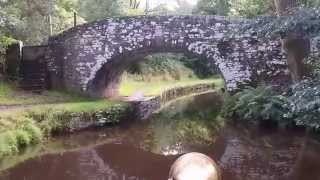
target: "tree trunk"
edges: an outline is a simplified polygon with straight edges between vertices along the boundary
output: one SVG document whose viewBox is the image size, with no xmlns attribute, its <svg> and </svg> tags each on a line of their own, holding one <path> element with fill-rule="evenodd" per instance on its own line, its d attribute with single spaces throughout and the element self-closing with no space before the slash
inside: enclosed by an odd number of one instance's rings
<svg viewBox="0 0 320 180">
<path fill-rule="evenodd" d="M 303 61 L 309 55 L 310 51 L 310 40 L 300 35 L 294 34 L 290 34 L 284 39 L 282 39 L 282 45 L 283 49 L 287 52 L 287 62 L 289 69 L 292 81 L 296 83 L 303 79 L 303 78 L 307 73 L 307 71 Z"/>
<path fill-rule="evenodd" d="M 297 0 L 274 0 L 275 8 L 276 6 L 276 11 L 278 15 L 283 15 L 287 14 L 288 11 L 290 11 L 290 9 L 296 7 L 297 5 Z"/>
<path fill-rule="evenodd" d="M 309 54 L 310 52 L 310 40 L 302 35 L 303 34 L 299 34 L 295 33 L 297 34 L 287 34 L 287 36 L 282 39 L 282 46 L 283 50 L 287 52 L 288 56 L 287 57 L 287 62 L 289 69 L 292 81 L 296 83 L 303 79 L 307 71 L 303 61 Z M 291 9 L 297 7 L 298 3 L 298 0 L 274 0 L 275 7 L 277 12 L 276 13 L 280 16 L 289 14 Z"/>
</svg>

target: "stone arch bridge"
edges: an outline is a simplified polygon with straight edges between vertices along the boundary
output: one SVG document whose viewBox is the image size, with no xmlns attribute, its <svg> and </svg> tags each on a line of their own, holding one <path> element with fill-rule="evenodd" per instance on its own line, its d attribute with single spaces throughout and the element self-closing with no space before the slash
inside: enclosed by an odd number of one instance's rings
<svg viewBox="0 0 320 180">
<path fill-rule="evenodd" d="M 52 88 L 62 88 L 70 91 L 92 96 L 104 97 L 112 94 L 113 90 L 117 88 L 120 75 L 129 63 L 149 54 L 160 52 L 178 52 L 208 60 L 208 66 L 212 68 L 218 67 L 225 81 L 226 88 L 230 91 L 236 90 L 246 85 L 256 85 L 260 83 L 272 83 L 277 84 L 280 79 L 288 78 L 287 73 L 286 57 L 281 51 L 281 44 L 279 40 L 260 39 L 255 31 L 240 31 L 241 27 L 249 21 L 213 16 L 139 16 L 135 17 L 109 18 L 104 20 L 78 26 L 49 39 L 49 43 L 46 52 L 45 58 L 47 66 L 47 77 L 49 84 Z"/>
</svg>

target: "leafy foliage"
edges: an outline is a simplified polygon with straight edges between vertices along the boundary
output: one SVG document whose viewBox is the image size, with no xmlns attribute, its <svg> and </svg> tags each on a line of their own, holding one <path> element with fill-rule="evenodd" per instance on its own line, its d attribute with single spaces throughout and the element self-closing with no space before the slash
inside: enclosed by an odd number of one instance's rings
<svg viewBox="0 0 320 180">
<path fill-rule="evenodd" d="M 197 5 L 197 7 L 195 11 L 195 13 L 200 14 L 206 14 L 219 15 L 228 16 L 228 15 L 232 16 L 236 16 L 247 17 L 252 18 L 261 15 L 269 14 L 273 14 L 273 1 L 257 0 L 200 0 Z"/>
<path fill-rule="evenodd" d="M 291 94 L 287 97 L 278 94 L 268 87 L 249 88 L 233 96 L 228 97 L 223 108 L 223 115 L 229 118 L 241 118 L 239 119 L 253 122 L 266 120 L 276 122 L 281 125 L 294 125 L 314 130 L 320 130 L 320 121 L 319 117 L 320 113 L 320 80 L 305 80 L 293 86 L 291 90 Z"/>
<path fill-rule="evenodd" d="M 195 13 L 200 14 L 226 15 L 235 16 L 239 16 L 243 17 L 252 18 L 263 15 L 276 15 L 276 5 L 274 0 L 199 0 L 196 8 Z M 320 7 L 320 0 L 294 0 L 296 6 L 302 8 L 315 8 Z"/>
<path fill-rule="evenodd" d="M 289 99 L 291 103 L 290 104 L 290 111 L 287 116 L 292 119 L 293 119 L 296 124 L 296 125 L 318 130 L 320 129 L 320 121 L 319 117 L 320 113 L 320 81 L 314 80 L 305 80 L 294 86 L 292 90 L 293 94 Z"/>
<path fill-rule="evenodd" d="M 125 10 L 129 8 L 130 4 L 129 5 L 129 1 L 121 0 L 85 0 L 83 1 L 79 1 L 79 6 L 80 6 L 79 10 L 80 16 L 81 16 L 87 21 L 94 21 L 103 19 L 107 17 L 124 15 L 126 14 Z"/>
<path fill-rule="evenodd" d="M 307 70 L 308 68 L 308 72 L 307 76 L 310 77 L 316 78 L 319 79 L 320 77 L 320 52 L 313 52 L 305 59 L 305 63 Z"/>
<path fill-rule="evenodd" d="M 16 124 L 15 128 L 11 129 L 2 129 L 1 133 L 0 134 L 0 157 L 7 155 L 13 154 L 18 152 L 20 148 L 24 147 L 31 144 L 39 142 L 42 138 L 42 133 L 41 131 L 31 119 L 21 116 L 17 117 L 21 119 L 18 120 L 19 123 Z M 8 126 L 10 123 L 0 118 L 1 121 L 4 121 L 1 123 L 5 123 L 7 122 L 7 126 L 6 124 L 0 124 L 3 127 Z M 13 119 L 11 119 L 11 121 L 16 121 Z"/>
<path fill-rule="evenodd" d="M 231 6 L 230 15 L 237 16 L 239 16 L 251 18 L 261 15 L 269 14 L 273 14 L 274 10 L 273 9 L 273 1 L 259 0 L 231 0 Z"/>
<path fill-rule="evenodd" d="M 300 6 L 307 7 L 311 8 L 320 7 L 320 0 L 298 0 L 298 5 Z"/>
<path fill-rule="evenodd" d="M 272 121 L 273 122 L 283 124 L 287 124 L 285 116 L 289 111 L 289 103 L 286 97 L 280 95 L 274 91 L 273 91 L 271 87 L 266 87 L 262 86 L 257 88 L 253 88 L 249 87 L 249 88 L 230 97 L 226 102 L 224 106 L 223 111 L 224 116 L 229 117 L 235 117 L 252 122 Z"/>
<path fill-rule="evenodd" d="M 49 35 L 49 23 L 48 18 L 50 14 L 52 15 L 53 29 L 54 33 L 58 33 L 61 31 L 71 27 L 73 24 L 73 13 L 77 8 L 78 0 L 60 0 L 54 1 L 54 4 L 52 4 L 47 0 L 27 0 L 23 1 L 17 0 L 5 0 L 0 2 L 0 20 L 2 16 L 6 23 L 5 26 L 7 36 L 12 37 L 16 39 L 24 41 L 25 44 L 34 45 L 45 43 Z M 81 18 L 79 17 L 79 22 L 82 22 Z"/>
<path fill-rule="evenodd" d="M 191 58 L 187 57 L 182 54 L 162 53 L 150 55 L 145 58 L 143 62 L 139 62 L 131 65 L 128 69 L 128 73 L 133 74 L 140 75 L 142 80 L 150 79 L 152 75 L 153 77 L 157 76 L 161 76 L 167 79 L 172 79 L 177 80 L 185 78 L 194 78 L 192 77 L 205 78 L 211 77 L 214 75 L 219 74 L 219 69 L 210 68 L 208 67 L 209 63 L 206 59 Z"/>
<path fill-rule="evenodd" d="M 172 79 L 177 80 L 194 76 L 193 71 L 185 67 L 183 63 L 179 61 L 183 56 L 179 54 L 178 55 L 172 54 L 168 53 L 170 54 L 156 54 L 147 56 L 143 61 L 144 62 L 139 62 L 131 65 L 128 69 L 128 71 L 131 75 L 135 75 L 137 80 L 148 81 L 156 79 L 158 77 L 164 80 L 168 80 Z"/>
<path fill-rule="evenodd" d="M 1 31 L 0 33 L 0 75 L 3 74 L 4 74 L 5 70 L 5 55 L 7 47 L 13 43 L 17 41 L 9 37 L 2 35 L 1 37 Z"/>
<path fill-rule="evenodd" d="M 211 15 L 228 15 L 228 12 L 229 14 L 231 3 L 230 5 L 230 0 L 199 0 L 196 8 L 194 12 L 194 13 L 198 14 Z"/>
<path fill-rule="evenodd" d="M 242 29 L 242 31 L 253 32 L 258 32 L 258 36 L 267 37 L 282 36 L 284 39 L 288 34 L 292 33 L 296 33 L 305 35 L 310 37 L 319 36 L 320 28 L 320 9 L 312 9 L 298 8 L 293 10 L 291 14 L 287 16 L 283 16 L 276 18 L 272 16 L 268 16 L 260 17 L 256 18 L 252 23 L 245 24 Z"/>
</svg>

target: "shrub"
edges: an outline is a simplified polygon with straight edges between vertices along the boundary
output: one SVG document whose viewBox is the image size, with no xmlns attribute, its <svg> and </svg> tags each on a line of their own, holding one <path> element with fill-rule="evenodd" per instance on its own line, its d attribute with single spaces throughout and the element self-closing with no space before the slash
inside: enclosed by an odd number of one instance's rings
<svg viewBox="0 0 320 180">
<path fill-rule="evenodd" d="M 30 123 L 24 125 L 23 129 L 29 136 L 31 141 L 29 142 L 33 143 L 37 143 L 37 142 L 41 141 L 43 134 L 42 136 L 42 132 L 41 129 L 37 127 L 34 123 L 30 122 Z"/>
<path fill-rule="evenodd" d="M 0 74 L 3 73 L 4 73 L 5 69 L 4 71 L 5 65 L 5 55 L 7 47 L 17 41 L 9 37 L 4 36 L 0 34 Z"/>
<path fill-rule="evenodd" d="M 294 86 L 292 89 L 293 94 L 292 95 L 289 99 L 291 103 L 290 104 L 290 111 L 287 115 L 289 119 L 290 118 L 293 119 L 296 124 L 297 125 L 316 130 L 320 129 L 320 94 L 320 81 L 310 80 L 305 80 L 300 83 Z"/>
<path fill-rule="evenodd" d="M 22 116 L 18 116 L 15 118 L 19 118 L 17 126 L 11 127 L 7 127 L 7 129 L 3 129 L 3 130 L 0 134 L 0 157 L 5 156 L 3 155 L 8 155 L 19 152 L 20 148 L 34 143 L 38 143 L 42 138 L 42 133 L 39 127 L 36 126 L 35 122 L 28 118 Z M 2 121 L 12 121 L 15 119 L 2 119 Z"/>
<path fill-rule="evenodd" d="M 269 87 L 249 88 L 232 96 L 228 96 L 225 101 L 223 109 L 223 116 L 230 118 L 236 118 L 253 122 L 258 121 L 263 121 L 267 120 L 279 123 L 282 125 L 291 125 L 291 124 L 313 130 L 320 131 L 320 81 L 315 79 L 306 79 L 292 87 L 289 96 L 285 97 L 276 93 Z"/>
<path fill-rule="evenodd" d="M 289 111 L 289 102 L 286 97 L 281 95 L 274 91 L 273 91 L 271 87 L 266 87 L 262 86 L 257 88 L 252 88 L 250 87 L 238 93 L 233 96 L 228 97 L 225 103 L 222 111 L 224 116 L 230 118 L 237 118 L 251 122 L 268 122 L 277 123 L 281 125 L 286 125 L 289 123 L 286 116 Z"/>
<path fill-rule="evenodd" d="M 18 130 L 14 133 L 16 133 L 16 138 L 19 145 L 19 146 L 23 147 L 30 144 L 32 142 L 32 138 L 31 135 L 26 132 L 27 131 L 22 130 Z"/>
<path fill-rule="evenodd" d="M 15 135 L 13 131 L 7 131 L 0 134 L 0 157 L 11 154 L 19 152 L 18 151 L 18 143 Z"/>
</svg>

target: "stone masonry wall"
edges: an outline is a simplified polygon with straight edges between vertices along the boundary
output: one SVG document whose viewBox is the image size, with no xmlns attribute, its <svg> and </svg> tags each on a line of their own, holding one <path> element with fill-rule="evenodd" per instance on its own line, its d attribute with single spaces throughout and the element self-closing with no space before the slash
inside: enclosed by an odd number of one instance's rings
<svg viewBox="0 0 320 180">
<path fill-rule="evenodd" d="M 281 51 L 281 44 L 280 40 L 272 40 L 259 38 L 253 30 L 243 33 L 239 31 L 240 27 L 249 22 L 245 20 L 230 19 L 216 16 L 141 16 L 135 17 L 110 18 L 100 21 L 76 27 L 50 39 L 47 55 L 47 62 L 50 73 L 50 80 L 60 84 L 53 85 L 58 88 L 64 88 L 71 91 L 93 96 L 105 96 L 111 80 L 119 76 L 126 65 L 138 58 L 133 58 L 158 52 L 180 52 L 198 57 L 200 59 L 206 58 L 210 61 L 209 67 L 217 66 L 225 80 L 226 88 L 230 91 L 236 90 L 246 85 L 256 85 L 261 82 L 272 83 L 279 83 L 278 79 L 288 81 L 288 72 L 286 62 L 286 56 Z"/>
<path fill-rule="evenodd" d="M 167 90 L 161 93 L 161 95 L 148 98 L 143 100 L 139 100 L 131 102 L 133 107 L 133 111 L 135 115 L 135 119 L 143 121 L 148 119 L 153 113 L 159 110 L 164 106 L 170 102 L 182 97 L 194 94 L 198 94 L 207 92 L 211 90 L 211 91 L 215 89 L 215 84 L 207 83 L 203 83 L 205 84 L 197 84 L 195 85 L 178 87 Z"/>
</svg>

